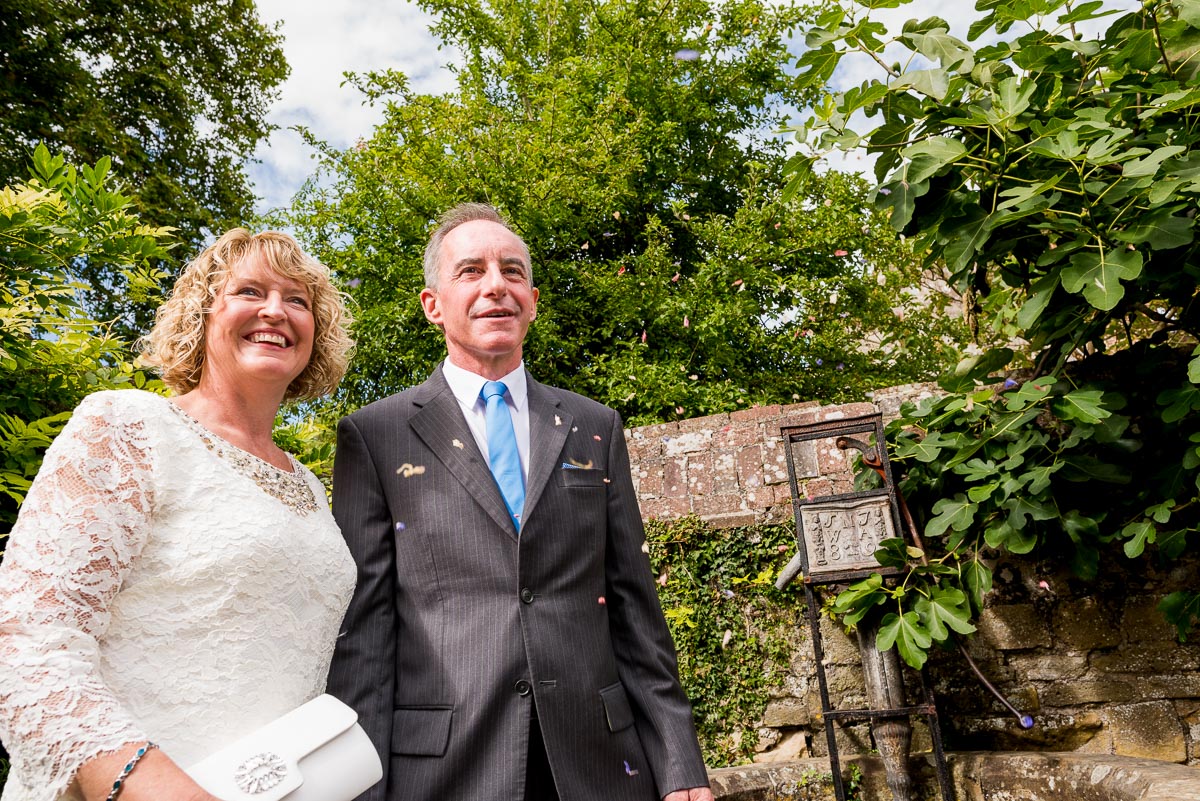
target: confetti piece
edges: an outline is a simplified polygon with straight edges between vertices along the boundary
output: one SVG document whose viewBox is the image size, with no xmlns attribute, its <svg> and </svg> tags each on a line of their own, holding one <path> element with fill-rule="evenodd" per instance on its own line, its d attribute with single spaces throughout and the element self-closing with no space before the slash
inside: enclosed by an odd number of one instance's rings
<svg viewBox="0 0 1200 801">
<path fill-rule="evenodd" d="M 593 439 L 598 442 L 601 441 L 601 436 L 599 435 L 593 435 Z"/>
<path fill-rule="evenodd" d="M 356 288 L 360 286 L 362 282 L 360 278 L 352 278 L 346 282 L 347 287 L 352 288 Z"/>
<path fill-rule="evenodd" d="M 721 593 L 724 598 L 728 600 L 735 597 L 735 593 L 731 590 L 727 589 L 723 589 Z"/>
<path fill-rule="evenodd" d="M 1044 590 L 1049 590 L 1050 586 L 1048 582 L 1044 580 L 1038 581 L 1038 587 Z"/>
<path fill-rule="evenodd" d="M 683 327 L 687 328 L 690 327 L 690 321 L 686 314 L 683 320 Z"/>
<path fill-rule="evenodd" d="M 733 634 L 731 630 L 726 629 L 722 638 L 721 645 L 722 649 L 726 648 L 732 639 Z"/>
<path fill-rule="evenodd" d="M 680 415 L 684 414 L 684 408 L 680 406 L 676 406 L 676 413 Z"/>
<path fill-rule="evenodd" d="M 606 605 L 606 600 L 604 596 L 599 596 L 598 600 L 598 604 L 602 606 Z"/>
<path fill-rule="evenodd" d="M 580 246 L 582 250 L 588 250 L 589 248 L 589 244 L 590 243 L 586 242 Z"/>
<path fill-rule="evenodd" d="M 657 582 L 660 586 L 665 587 L 668 581 L 668 576 L 666 572 L 664 572 L 658 577 Z"/>
<path fill-rule="evenodd" d="M 891 194 L 891 190 L 887 188 L 881 188 L 878 193 L 885 195 L 889 195 Z"/>
<path fill-rule="evenodd" d="M 557 415 L 555 415 L 554 419 L 555 423 L 555 426 L 561 426 L 562 422 L 561 418 Z"/>
<path fill-rule="evenodd" d="M 603 480 L 604 483 L 607 484 L 611 483 L 611 481 L 609 478 L 605 477 Z"/>
<path fill-rule="evenodd" d="M 834 255 L 838 257 L 843 257 L 848 255 L 848 251 L 842 249 L 838 249 L 834 251 Z"/>
<path fill-rule="evenodd" d="M 684 48 L 675 52 L 674 56 L 677 60 L 684 61 L 696 61 L 700 56 L 699 51 L 689 48 Z"/>
<path fill-rule="evenodd" d="M 828 198 L 827 197 L 824 201 L 824 205 L 829 208 L 832 204 L 832 199 Z"/>
<path fill-rule="evenodd" d="M 787 552 L 789 550 L 789 546 L 785 544 L 782 544 L 777 547 L 778 552 L 783 553 Z"/>
<path fill-rule="evenodd" d="M 641 547 L 642 552 L 648 554 L 650 551 L 648 541 L 644 541 Z"/>
<path fill-rule="evenodd" d="M 774 228 L 777 229 L 778 229 L 781 227 L 781 223 L 778 222 L 774 224 Z"/>
<path fill-rule="evenodd" d="M 398 532 L 404 531 L 406 528 L 406 524 L 402 522 L 395 522 L 395 531 Z"/>
<path fill-rule="evenodd" d="M 578 431 L 578 427 L 577 426 L 573 426 L 575 427 L 572 427 L 572 432 L 576 432 Z"/>
<path fill-rule="evenodd" d="M 465 448 L 464 447 L 463 443 L 457 439 L 452 440 L 452 445 L 456 448 L 461 449 Z"/>
<path fill-rule="evenodd" d="M 630 776 L 634 776 L 638 775 L 638 770 L 631 767 L 627 761 L 623 761 L 624 765 L 625 772 Z"/>
<path fill-rule="evenodd" d="M 673 282 L 678 282 L 680 278 L 680 274 L 678 271 L 670 280 Z"/>
<path fill-rule="evenodd" d="M 425 466 L 416 466 L 406 463 L 396 470 L 397 474 L 407 478 L 417 475 L 423 474 L 426 470 Z"/>
<path fill-rule="evenodd" d="M 732 282 L 731 286 L 739 286 L 743 284 L 743 279 L 738 279 L 733 282 Z"/>
<path fill-rule="evenodd" d="M 646 343 L 647 339 L 647 334 L 646 330 L 643 330 L 641 334 L 641 341 L 643 344 Z"/>
<path fill-rule="evenodd" d="M 623 265 L 618 269 L 617 274 L 619 275 L 623 275 L 626 271 L 626 267 Z"/>
<path fill-rule="evenodd" d="M 698 375 L 694 374 L 690 374 L 692 375 L 689 375 L 689 379 L 693 381 L 698 380 Z"/>
<path fill-rule="evenodd" d="M 621 215 L 620 211 L 614 211 L 612 215 L 614 219 L 619 220 L 621 216 Z"/>
</svg>

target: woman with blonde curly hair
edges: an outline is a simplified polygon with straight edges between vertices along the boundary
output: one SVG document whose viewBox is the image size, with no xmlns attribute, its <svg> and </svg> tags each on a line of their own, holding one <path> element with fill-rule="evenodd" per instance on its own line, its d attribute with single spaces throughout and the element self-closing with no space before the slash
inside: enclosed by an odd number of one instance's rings
<svg viewBox="0 0 1200 801">
<path fill-rule="evenodd" d="M 13 761 L 3 801 L 112 800 L 215 801 L 187 775 L 184 768 L 323 692 L 337 631 L 355 583 L 355 567 L 329 511 L 322 483 L 272 439 L 273 422 L 283 401 L 315 398 L 332 391 L 344 372 L 351 344 L 344 305 L 326 270 L 286 234 L 233 229 L 188 264 L 142 345 L 142 361 L 159 369 L 172 398 L 136 390 L 97 392 L 84 400 L 50 450 L 21 510 L 0 569 L 0 733 Z"/>
</svg>

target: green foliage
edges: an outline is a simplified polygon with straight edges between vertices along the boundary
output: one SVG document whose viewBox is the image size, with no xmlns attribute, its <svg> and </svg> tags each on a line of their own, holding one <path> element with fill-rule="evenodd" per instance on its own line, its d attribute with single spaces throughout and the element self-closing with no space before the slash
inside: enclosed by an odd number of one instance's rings
<svg viewBox="0 0 1200 801">
<path fill-rule="evenodd" d="M 783 555 L 795 545 L 792 526 L 764 526 L 751 528 L 713 529 L 692 516 L 668 523 L 652 520 L 647 523 L 647 538 L 652 566 L 659 578 L 659 594 L 678 653 L 682 685 L 692 704 L 706 765 L 714 767 L 745 763 L 753 757 L 758 727 L 771 690 L 788 670 L 790 650 L 787 639 L 797 626 L 800 607 L 792 590 L 778 591 L 772 585 Z"/>
<path fill-rule="evenodd" d="M 776 131 L 790 108 L 808 99 L 784 64 L 789 33 L 809 12 L 787 4 L 690 0 L 672 3 L 496 0 L 472 4 L 427 0 L 437 37 L 463 54 L 456 92 L 441 96 L 416 95 L 400 73 L 372 73 L 354 78 L 370 100 L 385 104 L 384 120 L 371 138 L 342 153 L 321 145 L 322 167 L 284 219 L 339 275 L 358 303 L 358 354 L 340 400 L 352 408 L 423 380 L 444 353 L 440 333 L 426 322 L 420 308 L 421 256 L 434 217 L 461 200 L 487 200 L 504 210 L 530 246 L 541 303 L 525 352 L 535 376 L 614 406 L 634 425 L 795 399 L 860 397 L 874 387 L 930 377 L 956 358 L 961 325 L 936 311 L 942 295 L 917 297 L 922 271 L 881 214 L 870 209 L 863 181 L 831 173 L 792 197 L 783 197 L 785 148 Z"/>
<path fill-rule="evenodd" d="M 128 285 L 146 288 L 147 298 L 162 276 L 148 266 L 165 255 L 166 229 L 144 226 L 130 210 L 130 199 L 109 189 L 109 159 L 101 159 L 96 166 L 76 168 L 39 146 L 33 156 L 33 174 L 28 182 L 0 189 L 0 318 L 0 426 L 0 523 L 11 523 L 51 439 L 61 430 L 74 406 L 90 391 L 127 386 L 153 388 L 158 384 L 132 365 L 127 346 L 84 312 L 77 301 L 81 286 L 71 279 L 71 270 L 82 257 L 127 277 Z"/>
<path fill-rule="evenodd" d="M 254 199 L 243 164 L 271 129 L 264 118 L 288 72 L 281 50 L 282 35 L 262 22 L 252 0 L 132 0 L 128 3 L 105 0 L 0 0 L 0 51 L 5 70 L 0 93 L 0 185 L 21 180 L 26 175 L 33 148 L 40 143 L 78 163 L 94 163 L 111 156 L 143 219 L 154 226 L 173 226 L 191 250 L 209 233 L 249 217 Z M 126 316 L 143 328 L 154 306 L 130 288 L 124 275 L 110 262 L 88 260 L 75 265 L 89 286 L 84 300 L 97 320 Z"/>
<path fill-rule="evenodd" d="M 862 615 L 865 605 L 883 604 L 890 614 L 878 644 L 897 643 L 910 665 L 923 662 L 928 646 L 966 628 L 991 580 L 988 557 L 1004 552 L 1067 560 L 1081 577 L 1095 576 L 1108 543 L 1120 543 L 1127 558 L 1177 559 L 1195 539 L 1200 481 L 1200 351 L 1194 351 L 1200 326 L 1195 208 L 1200 195 L 1200 83 L 1197 79 L 1200 19 L 1193 0 L 1150 0 L 1126 13 L 1089 3 L 980 0 L 969 36 L 995 42 L 976 48 L 952 36 L 942 19 L 911 20 L 890 40 L 867 6 L 829 10 L 807 36 L 808 51 L 799 59 L 802 85 L 822 87 L 848 53 L 874 58 L 882 77 L 825 97 L 802 133 L 817 151 L 863 148 L 876 155 L 877 203 L 931 264 L 945 264 L 955 287 L 973 298 L 976 318 L 1013 344 L 966 361 L 939 379 L 946 396 L 906 408 L 887 433 L 926 547 L 896 587 L 846 596 L 838 611 Z M 1197 595 L 1174 594 L 1162 607 L 1182 634 L 1193 623 Z M 993 391 L 990 374 L 1012 366 L 1027 368 L 1026 379 Z M 1097 39 L 1084 39 L 1075 26 L 1105 18 L 1112 21 Z M 793 159 L 794 182 L 803 185 L 812 156 Z M 868 131 L 853 130 L 863 113 L 876 122 Z"/>
</svg>

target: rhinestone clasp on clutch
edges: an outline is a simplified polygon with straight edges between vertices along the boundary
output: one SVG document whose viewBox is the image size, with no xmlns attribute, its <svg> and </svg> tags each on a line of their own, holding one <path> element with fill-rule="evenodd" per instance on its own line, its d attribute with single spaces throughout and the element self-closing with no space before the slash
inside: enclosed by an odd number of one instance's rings
<svg viewBox="0 0 1200 801">
<path fill-rule="evenodd" d="M 287 776 L 288 768 L 281 757 L 271 752 L 262 752 L 247 759 L 235 770 L 234 779 L 239 789 L 248 794 L 256 794 L 265 792 L 279 784 Z"/>
</svg>

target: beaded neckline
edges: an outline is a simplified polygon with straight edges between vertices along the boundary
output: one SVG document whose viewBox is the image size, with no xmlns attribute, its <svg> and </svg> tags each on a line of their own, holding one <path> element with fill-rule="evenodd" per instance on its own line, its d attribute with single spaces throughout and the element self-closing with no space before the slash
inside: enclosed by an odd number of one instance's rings
<svg viewBox="0 0 1200 801">
<path fill-rule="evenodd" d="M 230 464 L 238 472 L 254 481 L 256 485 L 266 493 L 297 513 L 305 516 L 319 509 L 311 487 L 300 464 L 291 453 L 286 454 L 292 467 L 290 473 L 232 444 L 216 435 L 174 402 L 167 401 L 168 405 L 183 422 L 196 433 L 207 449 Z"/>
</svg>

